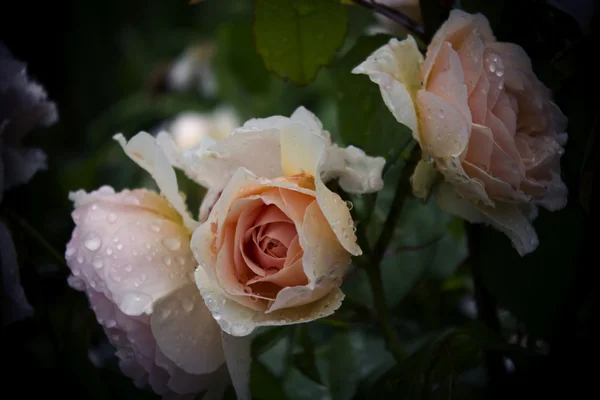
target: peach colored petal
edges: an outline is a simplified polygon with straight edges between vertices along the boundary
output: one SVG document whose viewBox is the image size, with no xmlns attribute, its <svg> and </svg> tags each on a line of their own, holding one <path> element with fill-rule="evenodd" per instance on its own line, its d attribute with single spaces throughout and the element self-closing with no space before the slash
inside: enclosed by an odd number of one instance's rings
<svg viewBox="0 0 600 400">
<path fill-rule="evenodd" d="M 465 159 L 467 161 L 474 165 L 481 167 L 485 170 L 489 169 L 494 147 L 493 135 L 489 128 L 478 124 L 473 124 L 472 127 L 471 136 L 467 153 Z"/>
<path fill-rule="evenodd" d="M 302 286 L 307 284 L 308 280 L 303 270 L 302 264 L 302 260 L 298 260 L 290 265 L 285 267 L 276 273 L 274 274 L 263 277 L 256 277 L 248 284 L 253 284 L 257 282 L 270 282 L 282 287 Z"/>
<path fill-rule="evenodd" d="M 420 112 L 421 136 L 423 141 L 422 145 L 425 151 L 435 157 L 459 157 L 467 147 L 470 134 L 470 121 L 468 124 L 462 115 L 451 105 L 439 97 L 431 93 L 422 90 L 417 93 L 417 104 Z"/>
<path fill-rule="evenodd" d="M 288 247 L 288 249 L 285 262 L 284 267 L 286 267 L 294 263 L 300 259 L 303 253 L 303 249 L 300 245 L 299 239 L 299 235 L 296 235 L 293 239 Z"/>
<path fill-rule="evenodd" d="M 464 84 L 465 78 L 460 60 L 457 53 L 452 48 L 451 43 L 447 43 L 441 47 L 438 53 L 437 59 L 433 67 L 430 78 L 425 86 L 425 90 L 430 93 L 434 94 L 456 108 L 463 116 L 468 125 L 471 121 L 471 113 L 468 107 L 468 97 L 466 85 Z M 420 112 L 427 117 L 429 115 L 421 109 Z"/>
<path fill-rule="evenodd" d="M 480 78 L 484 74 L 483 67 L 483 63 L 484 43 L 478 35 L 472 34 L 473 35 L 468 35 L 456 51 L 460 60 L 464 73 L 464 82 L 467 88 L 467 93 L 470 96 L 474 90 Z"/>
<path fill-rule="evenodd" d="M 465 170 L 471 177 L 484 183 L 486 191 L 492 198 L 505 201 L 516 201 L 525 202 L 530 200 L 530 198 L 522 192 L 515 189 L 510 184 L 487 173 L 476 166 L 471 164 L 468 162 L 464 162 L 463 166 Z"/>
<path fill-rule="evenodd" d="M 485 73 L 489 83 L 489 90 L 487 98 L 487 105 L 488 109 L 493 109 L 504 89 L 504 82 L 505 68 L 501 56 L 487 48 L 484 53 L 484 73 Z"/>
<path fill-rule="evenodd" d="M 277 222 L 268 224 L 262 233 L 263 236 L 275 239 L 288 248 L 293 238 L 297 236 L 296 230 L 292 222 L 290 221 L 288 222 Z"/>
<path fill-rule="evenodd" d="M 290 218 L 278 207 L 274 205 L 268 205 L 262 210 L 261 214 L 257 218 L 253 226 L 255 227 L 257 226 L 274 223 L 275 222 L 291 222 Z"/>
<path fill-rule="evenodd" d="M 519 187 L 523 174 L 520 159 L 517 161 L 508 154 L 494 142 L 494 146 L 491 158 L 490 168 L 489 169 L 493 176 L 509 184 L 514 188 Z"/>
<path fill-rule="evenodd" d="M 432 188 L 435 183 L 441 176 L 438 170 L 436 169 L 432 159 L 427 159 L 428 156 L 424 155 L 427 158 L 424 160 L 420 160 L 417 165 L 413 174 L 410 179 L 412 187 L 413 193 L 417 198 L 426 199 L 428 198 Z"/>
<path fill-rule="evenodd" d="M 250 268 L 256 275 L 264 274 L 264 271 L 249 258 L 245 251 L 245 245 L 248 241 L 250 237 L 252 228 L 259 214 L 263 211 L 264 205 L 261 200 L 257 199 L 255 204 L 244 209 L 240 214 L 235 228 L 234 249 L 234 258 L 236 273 L 238 277 L 244 276 L 246 272 L 247 268 Z"/>
<path fill-rule="evenodd" d="M 515 109 L 514 109 L 508 96 L 506 93 L 502 93 L 499 97 L 497 102 L 495 106 L 491 109 L 492 113 L 503 123 L 507 130 L 510 135 L 514 137 L 516 133 L 517 119 L 517 115 Z"/>
<path fill-rule="evenodd" d="M 209 310 L 213 313 L 213 317 L 218 317 L 217 321 L 223 330 L 233 336 L 247 336 L 260 326 L 285 325 L 292 323 L 300 323 L 307 322 L 330 315 L 339 307 L 344 296 L 342 292 L 336 288 L 324 297 L 317 301 L 306 305 L 289 309 L 283 309 L 267 314 L 262 311 L 258 311 L 229 300 L 220 288 L 214 285 L 203 268 L 198 268 L 195 273 L 196 282 Z"/>
<path fill-rule="evenodd" d="M 491 130 L 494 138 L 494 142 L 498 144 L 499 147 L 516 160 L 520 160 L 520 156 L 515 144 L 513 136 L 509 132 L 506 127 L 495 115 L 488 111 L 485 125 L 489 127 Z"/>
<path fill-rule="evenodd" d="M 311 196 L 301 193 L 295 191 L 283 189 L 279 189 L 280 196 L 283 200 L 286 207 L 286 215 L 288 215 L 294 223 L 296 225 L 296 229 L 300 229 L 304 216 L 306 209 L 311 203 L 315 201 L 315 197 Z"/>
<path fill-rule="evenodd" d="M 472 117 L 473 123 L 485 125 L 485 123 L 488 111 L 487 102 L 488 95 L 490 88 L 490 84 L 486 74 L 484 73 L 480 75 L 480 76 L 475 87 L 469 97 L 468 102 Z"/>
</svg>

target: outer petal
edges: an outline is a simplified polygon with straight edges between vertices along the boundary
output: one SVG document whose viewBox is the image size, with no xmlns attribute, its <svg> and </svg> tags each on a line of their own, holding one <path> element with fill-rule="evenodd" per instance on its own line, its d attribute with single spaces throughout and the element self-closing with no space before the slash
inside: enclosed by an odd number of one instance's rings
<svg viewBox="0 0 600 400">
<path fill-rule="evenodd" d="M 539 243 L 537 235 L 528 217 L 524 214 L 524 210 L 518 205 L 505 203 L 497 203 L 495 207 L 479 205 L 475 205 L 466 201 L 458 196 L 453 188 L 448 184 L 444 184 L 436 196 L 438 204 L 442 209 L 448 212 L 461 217 L 473 223 L 487 223 L 507 235 L 521 256 L 529 253 L 535 250 Z"/>
<path fill-rule="evenodd" d="M 206 307 L 195 284 L 190 283 L 160 299 L 155 304 L 151 320 L 152 332 L 161 351 L 179 367 L 191 374 L 206 374 L 217 370 L 225 362 L 221 344 L 221 336 L 219 327 Z"/>
<path fill-rule="evenodd" d="M 127 142 L 123 135 L 119 134 L 114 137 L 123 148 L 127 155 L 139 165 L 152 175 L 162 193 L 182 216 L 184 220 L 185 225 L 191 230 L 195 229 L 198 224 L 190 215 L 183 199 L 179 193 L 176 176 L 169 160 L 162 149 L 157 143 L 154 137 L 145 132 L 140 132 Z"/>
<path fill-rule="evenodd" d="M 344 296 L 340 289 L 335 289 L 326 296 L 315 302 L 303 306 L 279 310 L 268 314 L 248 308 L 228 299 L 221 289 L 212 284 L 203 268 L 197 268 L 195 276 L 196 282 L 205 301 L 207 306 L 223 330 L 233 336 L 246 336 L 259 326 L 282 325 L 307 322 L 330 315 L 340 306 Z"/>
<path fill-rule="evenodd" d="M 353 221 L 346 205 L 339 195 L 330 191 L 323 182 L 321 176 L 328 173 L 323 167 L 327 167 L 326 156 L 327 149 L 325 140 L 315 135 L 298 124 L 292 123 L 281 131 L 281 146 L 282 166 L 287 176 L 302 174 L 307 174 L 314 177 L 317 200 L 325 217 L 329 223 L 342 246 L 353 255 L 361 255 L 362 251 L 356 242 Z"/>
<path fill-rule="evenodd" d="M 376 192 L 382 189 L 384 185 L 382 177 L 382 171 L 386 162 L 383 157 L 371 157 L 366 155 L 364 151 L 356 147 L 352 146 L 342 149 L 335 145 L 327 149 L 325 159 L 321 168 L 322 174 L 322 179 L 326 181 L 337 177 L 341 188 L 348 193 L 362 194 Z"/>
<path fill-rule="evenodd" d="M 374 52 L 361 64 L 353 69 L 354 74 L 366 74 L 375 83 L 379 85 L 385 103 L 397 120 L 410 128 L 413 132 L 413 136 L 418 140 L 419 130 L 417 112 L 413 103 L 415 95 L 421 84 L 420 68 L 423 61 L 423 55 L 419 52 L 416 41 L 409 35 L 406 40 L 400 42 L 394 39 Z"/>
<path fill-rule="evenodd" d="M 128 315 L 140 315 L 145 312 L 151 312 L 155 300 L 188 282 L 188 275 L 194 268 L 196 264 L 188 246 L 190 233 L 180 224 L 181 218 L 170 207 L 167 201 L 156 193 L 143 190 L 115 192 L 107 186 L 97 191 L 87 194 L 81 191 L 70 195 L 76 206 L 73 216 L 76 225 L 71 242 L 67 245 L 66 258 L 74 276 L 115 302 L 121 311 Z"/>
</svg>

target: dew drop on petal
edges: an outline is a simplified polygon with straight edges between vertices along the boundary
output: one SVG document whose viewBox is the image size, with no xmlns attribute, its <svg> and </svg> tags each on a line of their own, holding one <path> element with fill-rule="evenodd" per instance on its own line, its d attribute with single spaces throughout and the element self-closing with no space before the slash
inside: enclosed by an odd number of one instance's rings
<svg viewBox="0 0 600 400">
<path fill-rule="evenodd" d="M 124 271 L 131 272 L 133 269 L 132 265 L 128 264 L 129 265 L 126 265 L 124 269 L 126 270 Z"/>
<path fill-rule="evenodd" d="M 75 254 L 76 251 L 75 248 L 71 247 L 68 247 L 66 251 L 66 257 L 70 257 Z"/>
<path fill-rule="evenodd" d="M 95 251 L 99 249 L 102 243 L 100 237 L 96 234 L 92 232 L 88 234 L 84 241 L 84 245 L 87 249 L 91 251 Z"/>
<path fill-rule="evenodd" d="M 194 307 L 194 303 L 191 300 L 187 299 L 183 299 L 181 303 L 183 310 L 187 312 L 191 312 L 192 311 Z"/>
<path fill-rule="evenodd" d="M 107 221 L 110 223 L 114 223 L 118 220 L 118 216 L 114 213 L 110 212 L 107 217 Z"/>
<path fill-rule="evenodd" d="M 159 231 L 160 233 L 160 228 L 157 224 L 153 223 L 150 226 L 151 230 L 158 233 Z"/>
<path fill-rule="evenodd" d="M 353 203 L 350 201 L 346 201 L 345 203 L 348 209 L 351 210 L 353 209 Z"/>
<path fill-rule="evenodd" d="M 164 263 L 168 266 L 169 265 L 171 265 L 172 261 L 172 257 L 170 256 L 165 256 L 163 259 Z"/>
<path fill-rule="evenodd" d="M 93 264 L 93 266 L 97 269 L 101 269 L 103 266 L 103 261 L 100 259 L 94 259 Z"/>
<path fill-rule="evenodd" d="M 185 263 L 185 258 L 182 256 L 180 255 L 176 257 L 177 262 L 181 265 L 184 265 Z"/>
<path fill-rule="evenodd" d="M 77 257 L 77 262 L 80 264 L 82 264 L 84 260 L 83 255 L 82 257 L 81 255 Z"/>
<path fill-rule="evenodd" d="M 106 323 L 106 327 L 109 328 L 114 328 L 117 324 L 115 320 L 107 320 Z"/>
<path fill-rule="evenodd" d="M 163 311 L 162 309 L 161 315 L 160 315 L 163 320 L 163 321 L 167 319 L 171 314 L 171 310 L 167 308 L 166 307 Z"/>
<path fill-rule="evenodd" d="M 170 237 L 172 238 L 166 238 L 162 239 L 162 244 L 168 249 L 172 251 L 177 251 L 181 246 L 181 241 L 179 238 L 175 237 Z"/>
<path fill-rule="evenodd" d="M 111 256 L 113 252 L 112 248 L 107 248 L 106 250 L 106 254 L 110 256 L 110 254 Z"/>
</svg>

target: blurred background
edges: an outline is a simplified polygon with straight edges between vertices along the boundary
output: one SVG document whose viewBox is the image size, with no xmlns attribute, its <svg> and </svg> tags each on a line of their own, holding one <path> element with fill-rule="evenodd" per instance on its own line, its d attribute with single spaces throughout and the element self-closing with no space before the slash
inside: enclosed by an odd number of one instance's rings
<svg viewBox="0 0 600 400">
<path fill-rule="evenodd" d="M 357 39 L 382 25 L 364 8 L 350 7 L 348 37 L 333 63 L 320 71 L 314 82 L 300 87 L 268 72 L 256 51 L 252 30 L 252 0 L 209 0 L 193 7 L 185 0 L 131 0 L 3 2 L 0 8 L 0 38 L 17 58 L 28 64 L 28 73 L 41 83 L 58 106 L 60 122 L 27 136 L 26 143 L 43 149 L 48 155 L 48 169 L 37 174 L 31 182 L 6 193 L 1 206 L 18 251 L 22 283 L 35 315 L 3 328 L 1 344 L 4 390 L 16 390 L 21 398 L 61 396 L 90 399 L 157 399 L 150 391 L 141 390 L 119 372 L 117 360 L 83 294 L 67 287 L 68 270 L 62 258 L 72 230 L 70 191 L 110 185 L 117 190 L 154 185 L 145 172 L 127 158 L 111 136 L 121 131 L 127 138 L 142 130 L 153 133 L 170 127 L 183 112 L 209 113 L 226 107 L 241 122 L 253 117 L 290 114 L 301 104 L 316 114 L 338 142 L 355 145 L 337 134 L 350 126 L 346 115 L 355 114 L 357 126 L 374 135 L 360 144 L 372 155 L 395 156 L 388 150 L 408 141 L 411 134 L 397 125 L 381 101 L 370 103 L 352 92 L 368 78 L 351 76 L 349 70 L 388 38 L 370 39 L 353 52 Z M 505 340 L 552 357 L 515 366 L 517 360 L 505 359 L 511 388 L 539 389 L 539 383 L 553 376 L 584 386 L 592 371 L 585 366 L 597 352 L 597 273 L 593 268 L 592 220 L 597 199 L 597 182 L 598 76 L 594 52 L 598 36 L 591 2 L 581 2 L 570 15 L 541 1 L 463 1 L 459 3 L 468 10 L 485 12 L 499 39 L 519 43 L 527 50 L 541 79 L 555 91 L 557 102 L 569 118 L 569 141 L 562 169 L 571 194 L 569 206 L 551 217 L 543 212 L 536 224 L 543 246 L 525 261 L 518 259 L 505 238 L 486 230 L 483 255 L 489 254 L 484 280 L 499 304 Z M 297 327 L 265 329 L 256 333 L 251 391 L 256 399 L 286 399 L 419 398 L 401 395 L 397 373 L 389 375 L 394 363 L 374 325 L 372 295 L 361 270 L 351 270 L 343 286 L 347 297 L 341 310 L 329 319 Z M 390 250 L 383 263 L 385 289 L 394 322 L 411 354 L 447 329 L 475 319 L 476 311 L 463 222 L 438 210 L 433 201 L 425 205 L 408 199 Z M 455 398 L 486 396 L 480 349 L 468 343 L 458 343 L 453 359 L 443 361 L 441 368 L 459 377 L 466 390 L 451 385 Z M 385 178 L 389 183 L 377 200 L 375 217 L 369 228 L 377 229 L 390 206 L 399 172 L 392 166 Z M 180 177 L 192 209 L 196 209 L 204 193 Z M 361 125 L 361 109 L 371 112 L 369 126 Z M 437 398 L 450 398 L 445 390 L 435 390 Z"/>
</svg>

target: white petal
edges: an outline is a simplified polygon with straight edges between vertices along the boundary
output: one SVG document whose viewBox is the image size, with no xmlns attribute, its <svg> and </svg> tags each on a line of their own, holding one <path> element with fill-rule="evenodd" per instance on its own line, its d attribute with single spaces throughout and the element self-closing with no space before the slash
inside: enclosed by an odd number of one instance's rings
<svg viewBox="0 0 600 400">
<path fill-rule="evenodd" d="M 162 149 L 157 143 L 154 137 L 145 132 L 140 132 L 128 141 L 120 134 L 115 135 L 114 139 L 118 141 L 123 148 L 127 155 L 139 165 L 152 175 L 162 193 L 179 213 L 183 217 L 185 225 L 191 230 L 195 229 L 198 224 L 190 215 L 183 199 L 179 193 L 176 175 L 167 157 Z"/>
<path fill-rule="evenodd" d="M 227 366 L 231 380 L 239 400 L 250 400 L 251 398 L 249 386 L 250 380 L 251 352 L 251 345 L 252 339 L 250 336 L 240 337 L 232 336 L 222 331 L 222 336 L 223 350 L 225 355 Z"/>
<path fill-rule="evenodd" d="M 393 39 L 387 44 L 378 49 L 361 64 L 352 70 L 354 74 L 367 74 L 372 81 L 380 86 L 381 93 L 385 103 L 397 120 L 411 129 L 416 140 L 419 140 L 419 131 L 417 113 L 414 103 L 414 95 L 421 85 L 421 78 L 420 69 L 423 62 L 423 58 L 414 39 L 409 35 L 406 40 L 400 41 Z"/>
<path fill-rule="evenodd" d="M 339 183 L 341 188 L 348 193 L 361 194 L 377 192 L 383 188 L 382 170 L 386 162 L 383 157 L 371 157 L 366 155 L 364 151 L 356 147 L 352 146 L 345 148 L 339 148 L 336 144 L 327 149 L 326 157 L 324 162 L 321 167 L 321 178 L 325 181 L 335 178 L 339 178 Z"/>
<path fill-rule="evenodd" d="M 223 330 L 233 336 L 246 336 L 259 326 L 265 326 L 284 325 L 307 322 L 330 315 L 340 306 L 344 296 L 340 289 L 335 289 L 326 296 L 316 302 L 290 309 L 283 309 L 267 314 L 261 311 L 256 311 L 242 305 L 227 298 L 221 289 L 212 284 L 203 268 L 198 268 L 195 275 L 197 284 L 208 308 Z"/>
<path fill-rule="evenodd" d="M 171 293 L 155 302 L 151 321 L 152 331 L 162 352 L 178 366 L 187 372 L 193 374 L 206 374 L 217 370 L 225 361 L 221 344 L 220 330 L 205 305 L 195 284 L 191 283 Z"/>
</svg>

